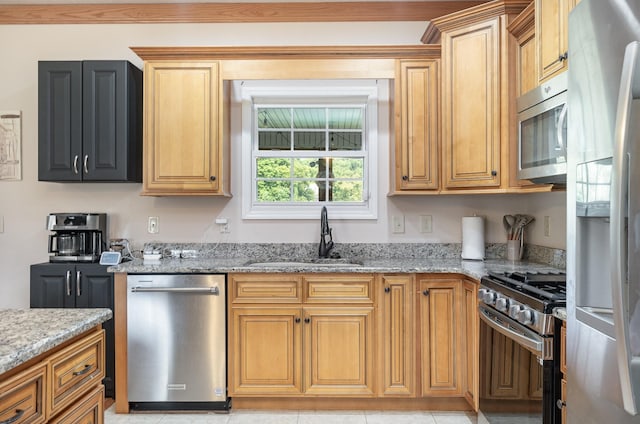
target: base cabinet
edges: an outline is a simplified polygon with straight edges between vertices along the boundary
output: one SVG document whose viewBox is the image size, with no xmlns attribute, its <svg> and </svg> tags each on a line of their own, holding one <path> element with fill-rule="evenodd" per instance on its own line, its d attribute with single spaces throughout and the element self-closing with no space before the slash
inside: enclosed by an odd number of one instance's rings
<svg viewBox="0 0 640 424">
<path fill-rule="evenodd" d="M 30 307 L 35 308 L 108 308 L 114 311 L 114 299 L 113 274 L 106 271 L 107 266 L 95 264 L 43 263 L 31 265 L 30 274 Z M 106 374 L 103 382 L 107 397 L 115 398 L 115 339 L 114 318 L 102 324 L 105 331 L 106 361 Z"/>
<path fill-rule="evenodd" d="M 445 274 L 229 274 L 229 395 L 236 398 L 297 398 L 301 401 L 339 398 L 391 400 L 395 398 L 404 405 L 415 405 L 419 402 L 460 402 L 477 411 L 478 387 L 478 343 L 477 282 Z"/>
<path fill-rule="evenodd" d="M 230 396 L 299 396 L 303 395 L 348 396 L 372 396 L 374 392 L 373 365 L 373 318 L 374 310 L 372 297 L 373 275 L 305 276 L 282 274 L 275 277 L 261 274 L 230 275 L 230 340 L 231 344 L 229 386 Z M 270 303 L 263 304 L 265 297 L 270 298 Z"/>
<path fill-rule="evenodd" d="M 104 420 L 104 387 L 100 382 L 104 375 L 104 331 L 97 326 L 67 344 L 43 354 L 32 365 L 24 364 L 25 368 L 20 367 L 0 375 L 0 422 L 10 424 L 36 424 L 45 423 L 68 424 L 102 424 Z"/>
</svg>

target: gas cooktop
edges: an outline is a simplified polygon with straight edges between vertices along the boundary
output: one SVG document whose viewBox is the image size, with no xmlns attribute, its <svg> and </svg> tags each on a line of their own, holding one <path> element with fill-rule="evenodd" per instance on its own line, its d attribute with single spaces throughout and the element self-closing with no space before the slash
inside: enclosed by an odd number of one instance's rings
<svg viewBox="0 0 640 424">
<path fill-rule="evenodd" d="M 566 275 L 562 272 L 550 272 L 546 273 L 538 272 L 505 272 L 503 273 L 489 273 L 490 278 L 510 288 L 523 292 L 527 292 L 536 297 L 542 300 L 560 302 L 566 300 Z"/>
</svg>

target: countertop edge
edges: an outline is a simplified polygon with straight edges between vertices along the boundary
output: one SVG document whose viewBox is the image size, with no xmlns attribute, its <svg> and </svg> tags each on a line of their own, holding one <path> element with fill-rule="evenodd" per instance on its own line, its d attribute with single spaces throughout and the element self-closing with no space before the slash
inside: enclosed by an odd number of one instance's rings
<svg viewBox="0 0 640 424">
<path fill-rule="evenodd" d="M 113 314 L 110 309 L 102 308 L 94 308 L 90 309 L 8 309 L 0 310 L 0 362 L 0 376 L 5 373 L 79 335 L 100 324 L 112 318 Z M 29 328 L 30 324 L 37 328 Z"/>
</svg>

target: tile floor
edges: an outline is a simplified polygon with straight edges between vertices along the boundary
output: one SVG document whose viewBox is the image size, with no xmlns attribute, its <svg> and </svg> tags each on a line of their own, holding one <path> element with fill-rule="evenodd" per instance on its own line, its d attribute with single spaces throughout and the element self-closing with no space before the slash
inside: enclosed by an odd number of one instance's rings
<svg viewBox="0 0 640 424">
<path fill-rule="evenodd" d="M 363 411 L 269 411 L 237 410 L 227 414 L 205 413 L 181 414 L 144 413 L 126 414 L 116 414 L 112 405 L 105 413 L 105 424 L 248 424 L 473 424 L 477 422 L 475 414 L 462 412 L 399 412 Z"/>
</svg>

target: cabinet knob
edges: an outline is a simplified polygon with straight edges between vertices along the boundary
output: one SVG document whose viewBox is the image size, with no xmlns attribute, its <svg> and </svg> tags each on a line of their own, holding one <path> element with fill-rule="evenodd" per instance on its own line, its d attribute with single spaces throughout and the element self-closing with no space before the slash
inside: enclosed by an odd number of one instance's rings
<svg viewBox="0 0 640 424">
<path fill-rule="evenodd" d="M 390 293 L 390 289 L 389 287 L 385 287 L 384 290 L 385 293 Z"/>
<path fill-rule="evenodd" d="M 210 181 L 215 181 L 216 180 L 216 176 L 210 176 Z"/>
<path fill-rule="evenodd" d="M 493 177 L 497 176 L 497 172 L 496 170 L 492 170 L 491 172 L 491 176 L 495 176 Z"/>
<path fill-rule="evenodd" d="M 409 177 L 407 175 L 403 175 L 402 178 L 403 181 L 408 181 Z"/>
<path fill-rule="evenodd" d="M 308 324 L 309 322 L 310 324 L 310 317 L 309 319 L 308 317 L 304 319 L 304 322 Z"/>
<path fill-rule="evenodd" d="M 558 61 L 562 62 L 566 60 L 567 60 L 568 56 L 568 52 L 564 52 L 564 54 L 560 55 L 558 59 Z"/>
<path fill-rule="evenodd" d="M 297 317 L 296 317 L 294 321 L 296 322 L 294 323 L 299 323 L 301 322 L 301 318 Z"/>
<path fill-rule="evenodd" d="M 558 409 L 562 409 L 566 406 L 566 402 L 561 399 L 558 399 L 556 403 L 556 405 Z"/>
<path fill-rule="evenodd" d="M 421 293 L 425 296 L 429 296 L 429 293 L 430 295 L 428 288 L 427 290 L 425 290 Z"/>
</svg>

